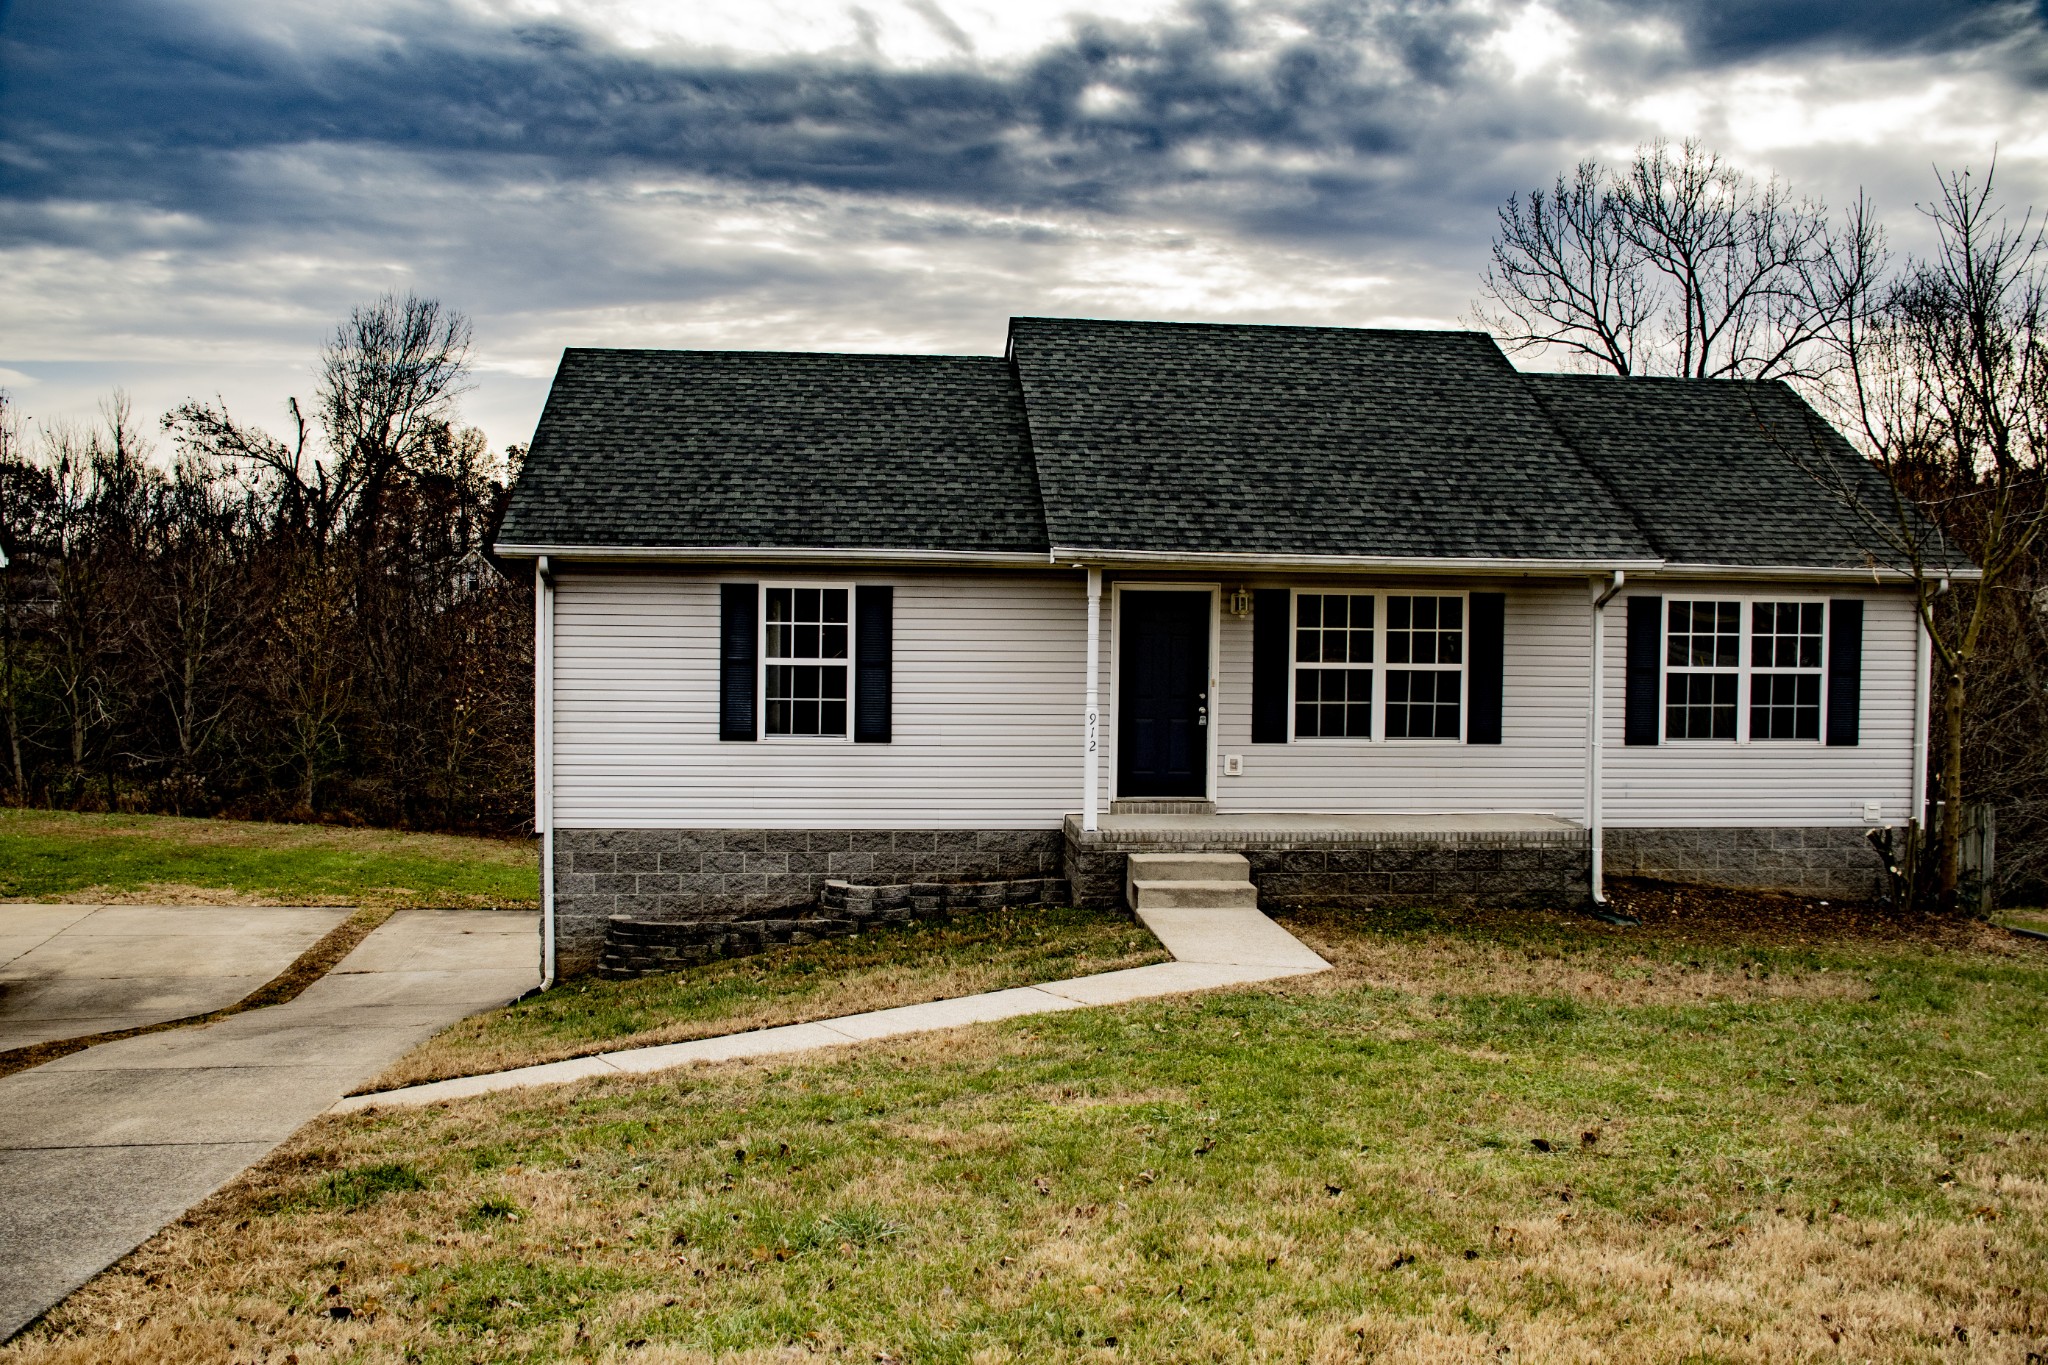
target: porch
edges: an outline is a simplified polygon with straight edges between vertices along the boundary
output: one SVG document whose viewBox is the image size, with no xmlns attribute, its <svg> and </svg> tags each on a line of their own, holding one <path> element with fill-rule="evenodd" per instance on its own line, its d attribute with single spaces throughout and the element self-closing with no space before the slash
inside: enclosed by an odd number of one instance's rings
<svg viewBox="0 0 2048 1365">
<path fill-rule="evenodd" d="M 1366 908 L 1418 904 L 1451 905 L 1483 902 L 1571 906 L 1589 894 L 1590 838 L 1585 826 L 1548 814 L 1508 812 L 1417 814 L 1114 812 L 1098 817 L 1098 829 L 1088 831 L 1080 814 L 1069 814 L 1064 821 L 1065 870 L 1078 905 L 1107 908 L 1123 905 L 1127 856 L 1133 853 L 1239 852 L 1247 858 L 1263 909 L 1317 907 Z"/>
</svg>

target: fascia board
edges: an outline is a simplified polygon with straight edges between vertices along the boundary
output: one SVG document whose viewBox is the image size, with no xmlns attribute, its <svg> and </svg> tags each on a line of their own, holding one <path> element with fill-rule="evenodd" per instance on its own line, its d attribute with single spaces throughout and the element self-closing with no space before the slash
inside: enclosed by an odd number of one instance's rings
<svg viewBox="0 0 2048 1365">
<path fill-rule="evenodd" d="M 1631 558 L 1547 558 L 1306 555 L 1254 553 L 1216 553 L 1133 551 L 1056 545 L 1052 553 L 1056 561 L 1075 564 L 1118 565 L 1251 570 L 1269 569 L 1314 570 L 1373 570 L 1444 573 L 1553 574 L 1608 573 L 1618 569 L 1637 573 L 1662 568 L 1664 560 Z"/>
<path fill-rule="evenodd" d="M 954 564 L 1045 568 L 1052 560 L 1043 552 L 994 552 L 856 547 L 838 548 L 738 546 L 688 547 L 635 547 L 521 544 L 499 543 L 493 550 L 507 560 L 546 557 L 553 561 L 576 562 L 702 563 L 707 562 L 792 563 Z"/>
<path fill-rule="evenodd" d="M 1668 563 L 1659 569 L 1645 572 L 1658 578 L 1796 580 L 1814 580 L 1834 582 L 1861 582 L 1897 586 L 1909 585 L 1915 580 L 1909 571 L 1879 566 L 1839 566 L 1755 565 Z M 1928 572 L 1929 579 L 1946 577 L 1957 581 L 1976 581 L 1982 578 L 1981 569 L 1969 568 Z"/>
</svg>

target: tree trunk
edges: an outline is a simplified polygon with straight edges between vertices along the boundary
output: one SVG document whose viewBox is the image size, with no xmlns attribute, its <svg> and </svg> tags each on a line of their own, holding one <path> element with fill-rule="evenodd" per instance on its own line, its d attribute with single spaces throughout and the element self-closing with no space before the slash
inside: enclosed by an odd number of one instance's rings
<svg viewBox="0 0 2048 1365">
<path fill-rule="evenodd" d="M 28 790 L 23 756 L 21 735 L 16 708 L 10 704 L 6 709 L 6 717 L 16 803 L 25 807 L 28 803 Z"/>
<path fill-rule="evenodd" d="M 1951 670 L 1944 700 L 1945 720 L 1945 750 L 1941 778 L 1942 808 L 1939 832 L 1938 862 L 1940 883 L 1939 905 L 1945 911 L 1953 912 L 1959 904 L 1962 810 L 1965 673 L 1959 665 Z"/>
</svg>

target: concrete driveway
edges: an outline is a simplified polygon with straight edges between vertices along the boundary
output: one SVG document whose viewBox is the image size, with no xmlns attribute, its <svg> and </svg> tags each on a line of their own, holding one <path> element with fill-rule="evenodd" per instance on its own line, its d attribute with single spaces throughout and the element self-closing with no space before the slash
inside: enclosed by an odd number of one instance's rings
<svg viewBox="0 0 2048 1365">
<path fill-rule="evenodd" d="M 205 1027 L 173 1029 L 91 1048 L 0 1080 L 0 1342 L 284 1141 L 290 1134 L 429 1035 L 467 1015 L 505 1003 L 536 984 L 536 917 L 530 913 L 479 911 L 405 911 L 393 916 L 329 974 L 287 1004 L 246 1012 Z M 99 969 L 81 958 L 81 974 Z"/>
<path fill-rule="evenodd" d="M 231 1005 L 276 976 L 349 913 L 339 908 L 187 907 L 0 904 L 0 1050 L 118 1030 L 201 1014 Z"/>
</svg>

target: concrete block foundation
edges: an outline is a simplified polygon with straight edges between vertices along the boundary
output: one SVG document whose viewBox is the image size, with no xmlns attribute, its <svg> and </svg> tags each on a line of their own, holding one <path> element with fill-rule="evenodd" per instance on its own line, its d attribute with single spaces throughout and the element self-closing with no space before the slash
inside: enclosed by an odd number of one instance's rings
<svg viewBox="0 0 2048 1365">
<path fill-rule="evenodd" d="M 1126 868 L 1131 853 L 1238 853 L 1248 860 L 1262 910 L 1326 907 L 1355 909 L 1422 904 L 1452 906 L 1478 903 L 1565 907 L 1587 897 L 1591 847 L 1585 830 L 1545 817 L 1450 820 L 1360 817 L 1220 817 L 1133 821 L 1111 816 L 1099 831 L 1085 832 L 1071 816 L 1064 829 L 1066 871 L 1078 905 L 1095 908 L 1126 908 Z"/>
<path fill-rule="evenodd" d="M 558 975 L 568 977 L 598 970 L 609 920 L 700 925 L 847 915 L 851 907 L 829 903 L 828 882 L 851 884 L 854 896 L 944 897 L 949 909 L 978 901 L 1017 903 L 1024 888 L 989 883 L 1043 882 L 1047 902 L 1059 895 L 1084 908 L 1125 909 L 1126 864 L 1130 853 L 1238 853 L 1247 857 L 1262 909 L 1486 905 L 1570 907 L 1585 901 L 1591 849 L 1585 829 L 1546 816 L 1111 816 L 1095 832 L 1081 832 L 1078 816 L 1054 830 L 559 830 L 555 836 Z M 1883 863 L 1861 828 L 1610 829 L 1605 835 L 1605 866 L 1611 875 L 1854 900 L 1877 899 L 1885 890 Z"/>
<path fill-rule="evenodd" d="M 1869 841 L 1865 827 L 1718 828 L 1608 828 L 1604 835 L 1604 867 L 1610 875 L 1846 900 L 1876 900 L 1888 891 L 1883 859 Z"/>
<path fill-rule="evenodd" d="M 863 884 L 953 883 L 1060 878 L 1063 847 L 1059 830 L 558 829 L 554 835 L 557 974 L 566 977 L 596 972 L 603 952 L 606 924 L 615 916 L 635 921 L 699 923 L 793 917 L 794 912 L 818 905 L 830 879 Z"/>
</svg>

